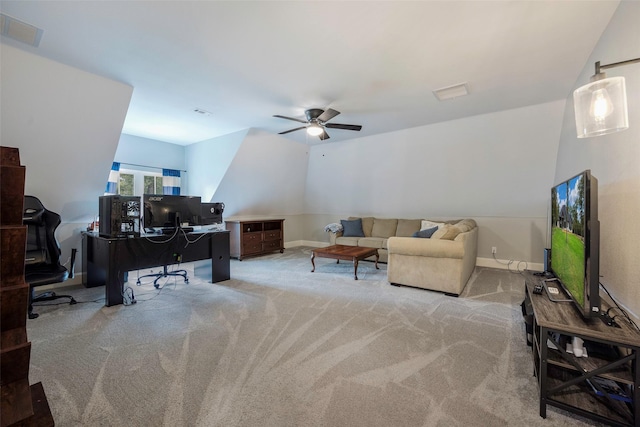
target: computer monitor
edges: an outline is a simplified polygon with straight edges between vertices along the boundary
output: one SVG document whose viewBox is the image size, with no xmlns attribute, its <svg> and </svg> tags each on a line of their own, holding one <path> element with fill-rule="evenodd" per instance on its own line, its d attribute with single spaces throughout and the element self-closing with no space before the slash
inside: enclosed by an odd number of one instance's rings
<svg viewBox="0 0 640 427">
<path fill-rule="evenodd" d="M 143 223 L 145 229 L 160 228 L 176 228 L 186 223 L 190 226 L 196 225 L 200 225 L 201 203 L 201 198 L 197 196 L 164 195 L 150 194 L 143 194 L 143 200 L 144 210 Z"/>
</svg>

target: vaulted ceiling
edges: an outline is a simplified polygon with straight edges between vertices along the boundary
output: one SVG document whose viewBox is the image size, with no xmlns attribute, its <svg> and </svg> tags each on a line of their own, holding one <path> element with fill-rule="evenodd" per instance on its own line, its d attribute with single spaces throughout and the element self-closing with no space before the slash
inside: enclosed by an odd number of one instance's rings
<svg viewBox="0 0 640 427">
<path fill-rule="evenodd" d="M 362 132 L 328 129 L 332 142 L 567 98 L 619 1 L 536 0 L 531 1 L 191 1 L 1 1 L 2 13 L 44 30 L 37 48 L 2 36 L 2 42 L 87 71 L 129 84 L 135 88 L 122 133 L 185 145 L 254 127 L 275 134 L 301 125 L 295 122 L 272 117 L 276 114 L 303 119 L 306 108 L 332 108 L 342 113 L 331 122 L 363 125 Z M 431 91 L 465 82 L 470 94 L 440 102 Z M 321 142 L 302 130 L 283 135 L 304 143 L 315 144 Z"/>
</svg>

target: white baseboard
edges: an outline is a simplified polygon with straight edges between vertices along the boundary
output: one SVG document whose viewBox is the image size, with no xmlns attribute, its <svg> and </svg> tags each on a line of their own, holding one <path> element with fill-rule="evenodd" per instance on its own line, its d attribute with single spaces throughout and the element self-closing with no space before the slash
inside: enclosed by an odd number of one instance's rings
<svg viewBox="0 0 640 427">
<path fill-rule="evenodd" d="M 543 271 L 545 266 L 541 263 L 537 263 L 522 261 L 494 259 L 492 258 L 484 258 L 478 257 L 476 260 L 476 266 L 493 268 L 509 270 L 516 271 L 528 270 L 537 271 Z"/>
<path fill-rule="evenodd" d="M 293 241 L 285 242 L 284 245 L 285 249 L 287 248 L 291 248 L 300 246 L 321 247 L 326 247 L 330 245 L 329 243 L 325 242 L 311 241 L 303 240 L 299 240 L 297 241 Z"/>
</svg>

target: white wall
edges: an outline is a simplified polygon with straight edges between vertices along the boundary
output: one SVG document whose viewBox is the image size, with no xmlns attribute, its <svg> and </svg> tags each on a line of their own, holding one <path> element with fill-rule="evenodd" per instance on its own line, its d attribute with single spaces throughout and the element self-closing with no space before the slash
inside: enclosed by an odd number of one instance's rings
<svg viewBox="0 0 640 427">
<path fill-rule="evenodd" d="M 203 202 L 217 202 L 222 200 L 213 200 L 213 197 L 219 185 L 227 171 L 237 152 L 248 132 L 249 129 L 190 145 L 185 147 L 185 155 L 190 175 L 195 178 L 190 181 L 190 185 L 188 189 L 190 195 L 200 196 Z"/>
<path fill-rule="evenodd" d="M 0 81 L 2 90 L 0 96 L 0 145 L 20 148 L 21 163 L 26 167 L 25 192 L 40 198 L 46 207 L 60 214 L 63 222 L 59 228 L 57 235 L 62 247 L 63 260 L 67 260 L 71 247 L 80 248 L 80 232 L 98 214 L 98 196 L 103 194 L 132 93 L 130 86 L 79 70 L 3 44 L 0 50 Z"/>
<path fill-rule="evenodd" d="M 560 182 L 585 169 L 590 169 L 599 182 L 599 216 L 601 228 L 600 263 L 601 281 L 614 296 L 636 314 L 640 316 L 640 264 L 637 259 L 638 248 L 640 244 L 640 222 L 637 217 L 640 210 L 640 63 L 605 70 L 608 77 L 624 76 L 626 81 L 629 117 L 629 129 L 620 133 L 585 139 L 577 139 L 575 127 L 573 100 L 570 93 L 564 114 L 564 122 L 558 151 L 555 181 Z M 603 65 L 640 57 L 640 2 L 622 2 L 586 64 L 573 89 L 586 84 L 594 73 L 594 63 L 599 60 Z"/>
<path fill-rule="evenodd" d="M 114 161 L 119 162 L 148 166 L 152 168 L 160 169 L 165 168 L 179 170 L 186 170 L 185 147 L 171 143 L 125 134 L 121 134 L 116 152 Z"/>
<path fill-rule="evenodd" d="M 215 192 L 213 199 L 225 203 L 224 218 L 239 217 L 285 217 L 285 237 L 287 241 L 300 240 L 302 231 L 298 216 L 304 213 L 305 186 L 309 150 L 307 146 L 275 135 L 252 129 L 247 134 Z"/>
<path fill-rule="evenodd" d="M 306 212 L 319 215 L 318 221 L 310 220 L 310 239 L 322 235 L 320 231 L 329 217 L 338 220 L 348 215 L 409 218 L 474 218 L 480 226 L 479 243 L 479 257 L 491 258 L 491 246 L 498 246 L 498 258 L 541 262 L 546 238 L 547 213 L 565 100 L 483 115 L 338 143 L 316 145 L 311 148 L 306 193 Z"/>
</svg>

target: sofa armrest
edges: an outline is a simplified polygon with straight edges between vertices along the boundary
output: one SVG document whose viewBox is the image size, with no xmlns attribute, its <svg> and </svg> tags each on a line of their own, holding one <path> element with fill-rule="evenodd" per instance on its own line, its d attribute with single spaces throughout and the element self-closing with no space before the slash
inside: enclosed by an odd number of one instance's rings
<svg viewBox="0 0 640 427">
<path fill-rule="evenodd" d="M 336 244 L 336 240 L 337 238 L 342 236 L 343 235 L 343 231 L 339 231 L 337 232 L 329 232 L 330 241 L 330 245 L 334 245 Z"/>
</svg>

